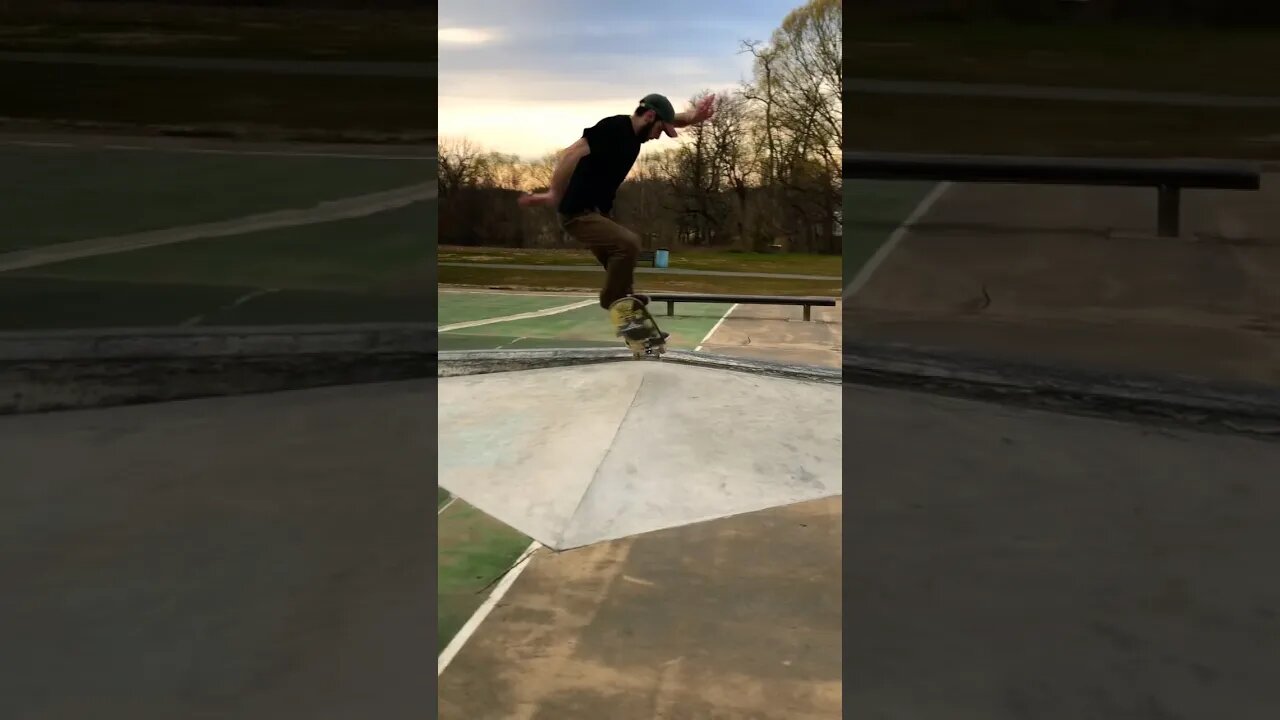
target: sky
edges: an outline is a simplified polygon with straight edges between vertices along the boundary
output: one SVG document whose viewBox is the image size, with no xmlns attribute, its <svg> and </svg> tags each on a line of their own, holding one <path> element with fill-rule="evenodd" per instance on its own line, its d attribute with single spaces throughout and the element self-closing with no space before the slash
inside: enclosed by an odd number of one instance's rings
<svg viewBox="0 0 1280 720">
<path fill-rule="evenodd" d="M 642 96 L 655 91 L 668 96 L 679 113 L 698 92 L 730 90 L 751 79 L 751 55 L 741 51 L 743 39 L 766 42 L 788 13 L 806 0 L 734 0 L 611 2 L 581 0 L 439 0 L 439 131 L 441 138 L 467 138 L 485 150 L 516 154 L 531 160 L 567 147 L 580 137 L 583 129 L 610 115 L 629 114 Z M 643 153 L 671 147 L 675 140 L 665 138 L 645 144 Z"/>
</svg>

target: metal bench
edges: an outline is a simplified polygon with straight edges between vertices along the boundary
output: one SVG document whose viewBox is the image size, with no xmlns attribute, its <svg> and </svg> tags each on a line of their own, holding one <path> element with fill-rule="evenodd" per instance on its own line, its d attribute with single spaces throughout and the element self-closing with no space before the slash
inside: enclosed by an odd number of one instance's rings
<svg viewBox="0 0 1280 720">
<path fill-rule="evenodd" d="M 1260 169 L 1256 164 L 1245 162 L 1189 159 L 1179 160 L 1148 160 L 995 156 L 936 155 L 860 152 L 843 152 L 843 178 L 848 179 L 926 180 L 957 182 L 1011 183 L 1153 187 L 1158 189 L 1157 225 L 1160 236 L 1176 237 L 1180 230 L 1180 191 L 1185 188 L 1256 190 L 1260 188 Z"/>
<path fill-rule="evenodd" d="M 811 321 L 811 308 L 815 306 L 832 307 L 836 306 L 837 298 L 816 296 L 773 296 L 751 295 L 674 293 L 648 293 L 653 302 L 667 302 L 667 316 L 673 316 L 675 303 L 679 302 L 708 303 L 753 304 L 803 306 L 803 320 Z"/>
</svg>

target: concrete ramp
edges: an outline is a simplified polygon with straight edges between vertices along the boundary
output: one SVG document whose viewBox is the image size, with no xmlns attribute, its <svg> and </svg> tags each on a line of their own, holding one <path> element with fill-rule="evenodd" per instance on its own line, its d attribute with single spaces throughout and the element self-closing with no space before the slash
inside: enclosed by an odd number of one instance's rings
<svg viewBox="0 0 1280 720">
<path fill-rule="evenodd" d="M 677 363 L 629 361 L 439 378 L 439 479 L 441 487 L 550 548 L 562 550 L 653 531 L 841 494 L 840 385 Z"/>
</svg>

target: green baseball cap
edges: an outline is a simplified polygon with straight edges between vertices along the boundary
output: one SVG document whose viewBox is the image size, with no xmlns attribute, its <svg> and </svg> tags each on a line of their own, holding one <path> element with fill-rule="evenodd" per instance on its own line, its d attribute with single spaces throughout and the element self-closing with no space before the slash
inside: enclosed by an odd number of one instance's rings
<svg viewBox="0 0 1280 720">
<path fill-rule="evenodd" d="M 666 97 L 660 94 L 655 93 L 644 96 L 640 102 L 640 106 L 654 110 L 658 118 L 664 122 L 672 124 L 675 120 L 675 112 L 672 104 Z"/>
<path fill-rule="evenodd" d="M 654 111 L 658 119 L 665 124 L 664 132 L 671 137 L 677 137 L 677 132 L 674 126 L 675 112 L 673 105 L 664 95 L 653 93 L 646 96 L 640 100 L 640 106 Z"/>
</svg>

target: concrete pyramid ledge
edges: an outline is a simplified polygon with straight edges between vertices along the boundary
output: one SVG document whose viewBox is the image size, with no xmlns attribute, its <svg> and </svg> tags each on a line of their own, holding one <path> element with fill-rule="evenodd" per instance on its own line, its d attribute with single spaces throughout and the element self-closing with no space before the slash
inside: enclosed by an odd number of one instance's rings
<svg viewBox="0 0 1280 720">
<path fill-rule="evenodd" d="M 924 392 L 1083 415 L 1188 426 L 1206 430 L 1280 438 L 1280 390 L 1273 386 L 1172 375 L 1142 374 L 1040 364 L 1005 358 L 986 357 L 935 348 L 884 343 L 876 344 L 845 341 L 842 368 L 843 379 L 846 383 Z"/>
<path fill-rule="evenodd" d="M 816 366 L 776 363 L 680 350 L 669 351 L 659 360 L 636 360 L 626 348 L 576 348 L 568 349 L 495 350 L 491 351 L 441 351 L 438 355 L 438 376 L 443 377 L 617 362 L 638 362 L 690 366 L 747 373 L 771 377 L 840 384 L 843 379 L 839 370 Z"/>
<path fill-rule="evenodd" d="M 438 381 L 439 483 L 453 494 L 552 549 L 559 550 L 800 502 L 840 495 L 842 450 L 839 376 L 798 379 L 716 367 L 714 363 L 633 361 L 615 362 L 597 356 L 597 363 L 445 376 Z"/>
<path fill-rule="evenodd" d="M 111 406 L 371 382 L 384 382 L 432 377 L 437 346 L 435 323 L 383 323 L 371 324 L 216 327 L 102 328 L 38 331 L 0 332 L 0 415 Z"/>
<path fill-rule="evenodd" d="M 268 326 L 130 327 L 0 332 L 0 361 L 41 361 L 219 357 L 309 354 L 341 352 L 381 353 L 400 352 L 432 352 L 436 350 L 436 325 L 432 323 L 370 323 L 366 324 L 323 324 Z"/>
</svg>

